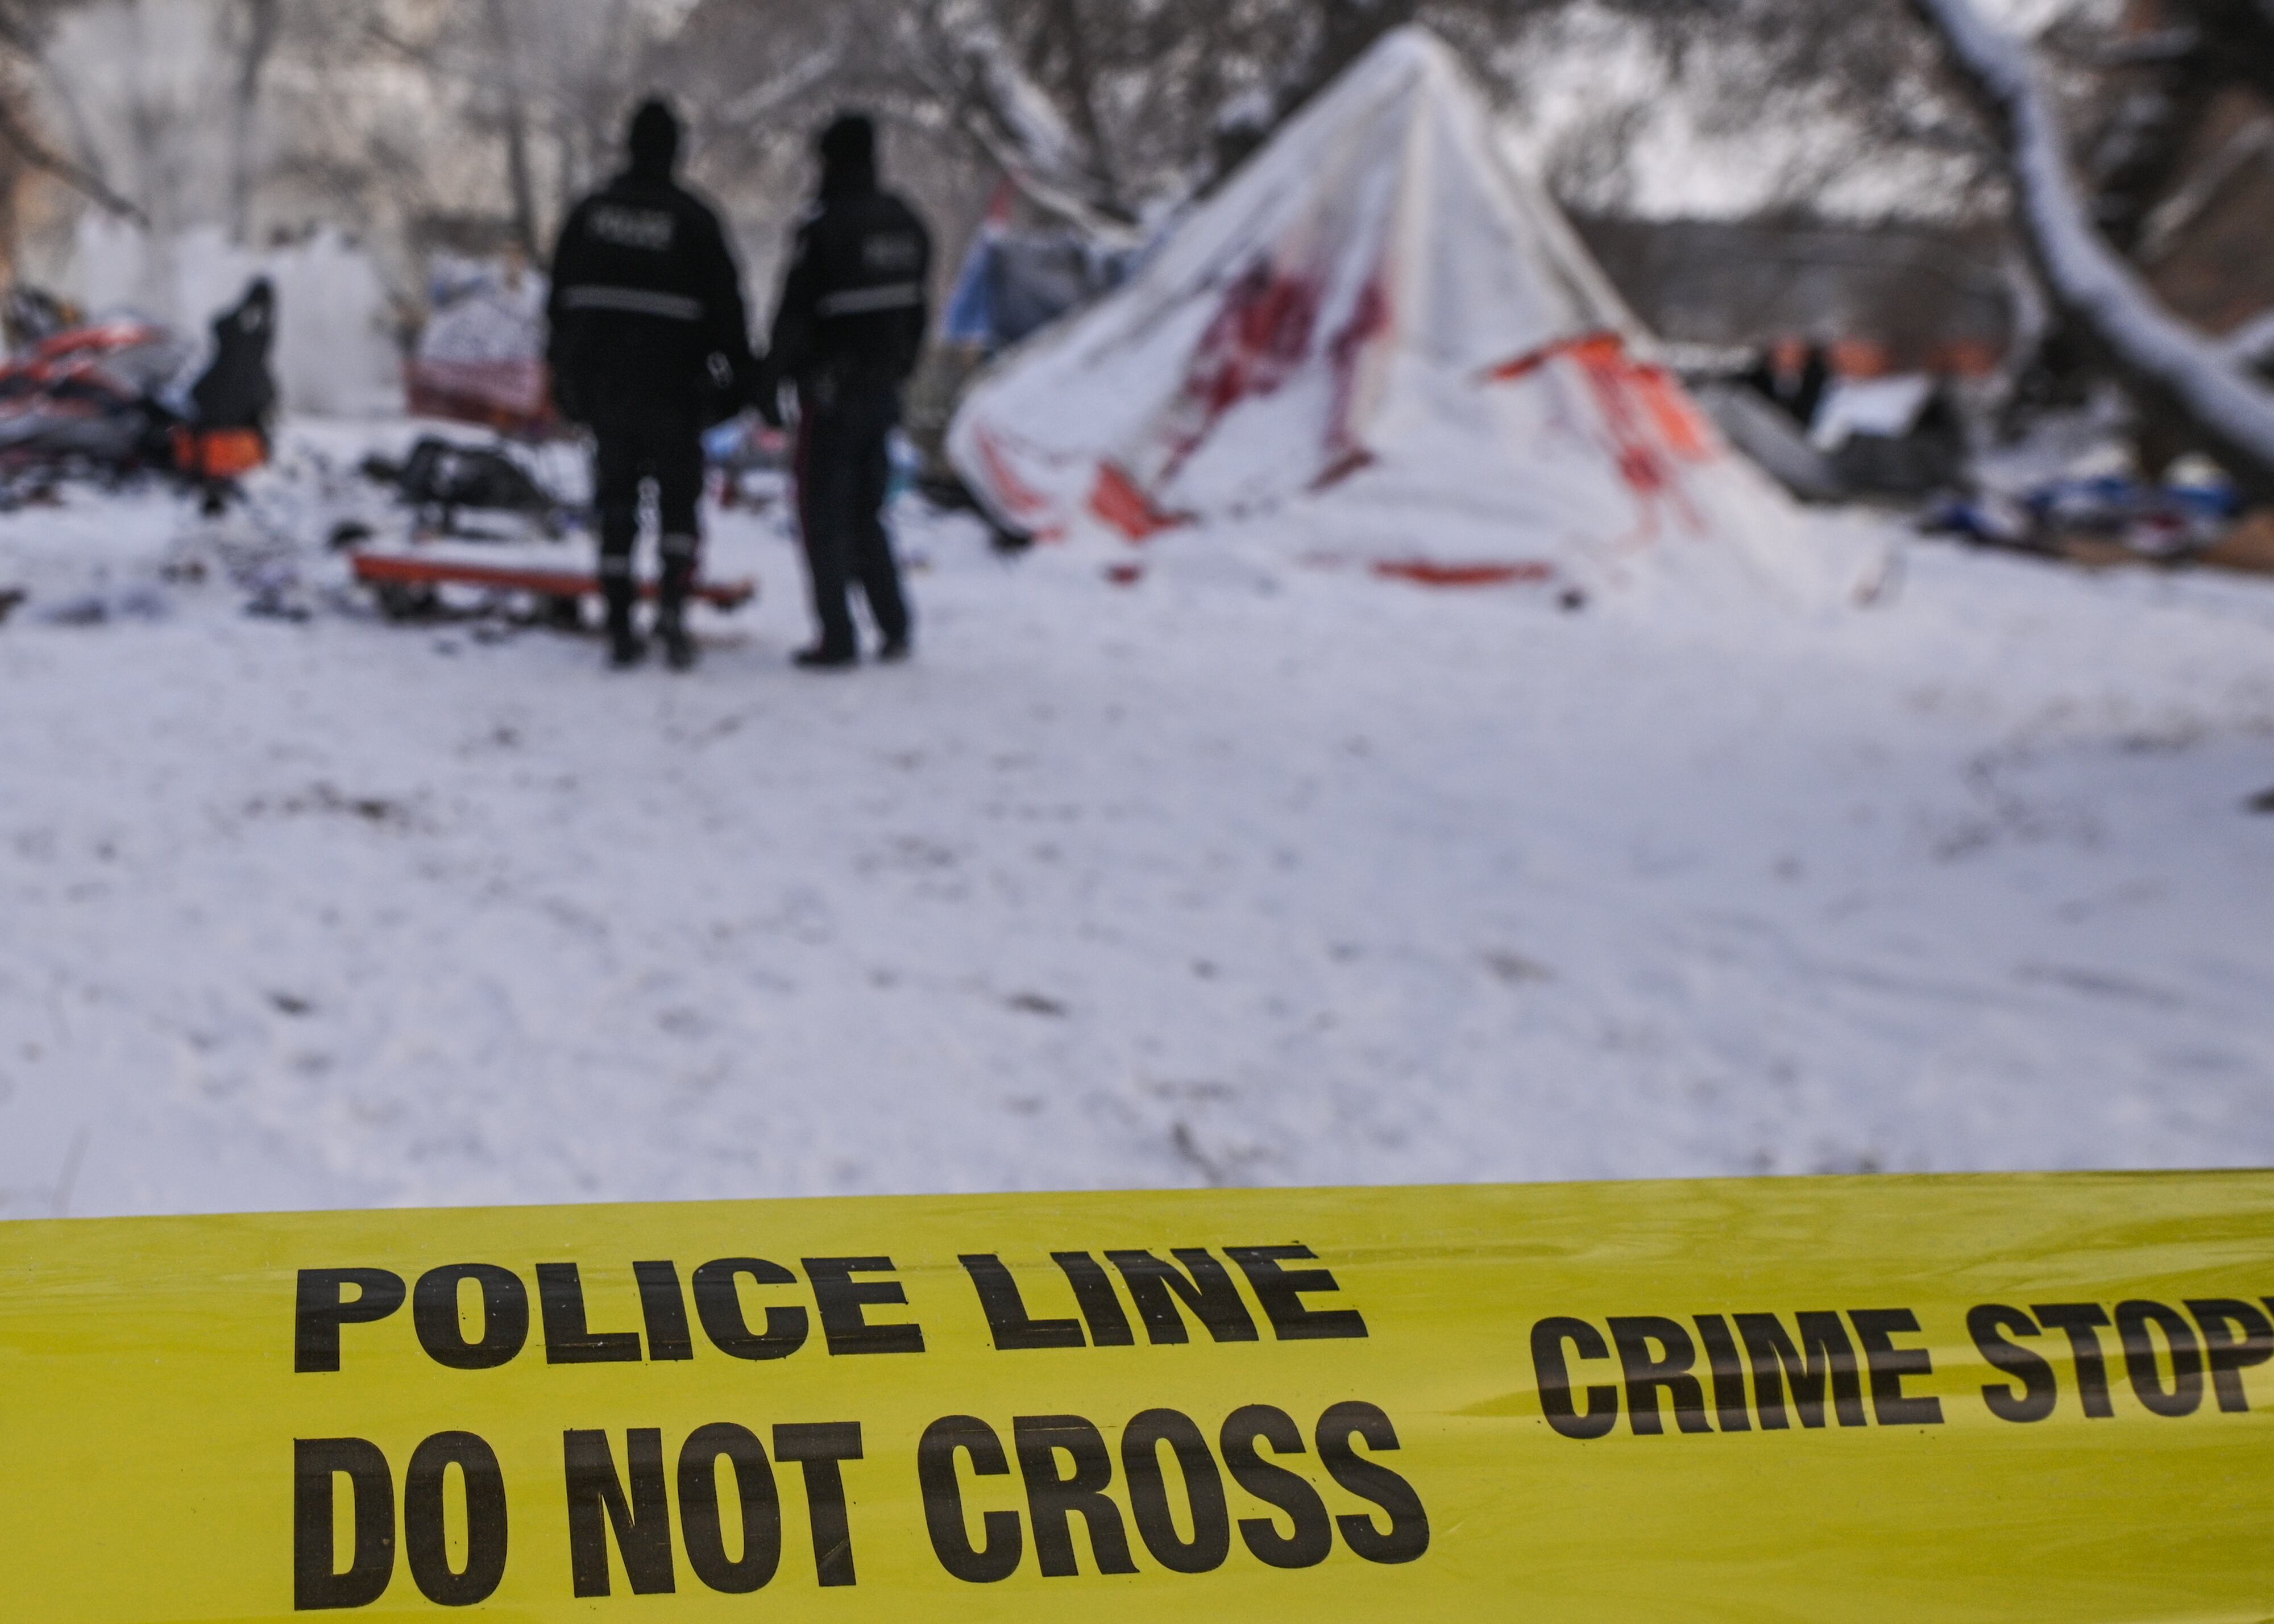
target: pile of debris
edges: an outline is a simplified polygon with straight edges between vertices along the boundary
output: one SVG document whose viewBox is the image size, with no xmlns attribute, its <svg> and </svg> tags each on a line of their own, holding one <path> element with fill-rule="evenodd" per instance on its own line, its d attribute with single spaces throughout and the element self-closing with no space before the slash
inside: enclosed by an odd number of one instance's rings
<svg viewBox="0 0 2274 1624">
<path fill-rule="evenodd" d="M 2254 573 L 2274 573 L 2274 511 L 2244 512 L 2236 487 L 2216 467 L 2202 458 L 2183 459 L 2161 481 L 2147 480 L 2110 458 L 2088 459 L 2059 474 L 1999 490 L 1996 485 L 1940 503 L 1922 516 L 1921 530 L 1983 545 L 2016 551 L 2093 568 L 2142 564 L 2171 567 L 2197 564 Z"/>
<path fill-rule="evenodd" d="M 361 471 L 395 497 L 396 507 L 380 525 L 357 518 L 335 525 L 329 545 L 348 554 L 353 579 L 370 590 L 381 613 L 391 620 L 411 620 L 496 615 L 566 628 L 582 626 L 584 601 L 599 593 L 589 551 L 565 546 L 583 525 L 583 512 L 553 492 L 528 462 L 531 450 L 502 443 L 474 444 L 431 434 L 419 440 L 403 461 L 367 458 Z M 754 581 L 699 582 L 695 596 L 720 608 L 735 609 L 757 594 Z M 652 580 L 642 583 L 647 596 L 657 590 Z"/>
<path fill-rule="evenodd" d="M 188 345 L 165 328 L 137 321 L 114 321 L 68 330 L 37 342 L 27 353 L 0 366 L 0 511 L 21 506 L 61 477 L 86 475 L 116 482 L 150 470 L 171 471 L 174 465 L 172 432 L 183 418 L 162 399 L 191 358 Z"/>
<path fill-rule="evenodd" d="M 561 428 L 551 402 L 546 356 L 547 280 L 515 260 L 490 262 L 438 259 L 430 290 L 433 310 L 404 372 L 408 408 L 415 415 L 471 423 L 521 437 L 541 437 Z"/>
</svg>

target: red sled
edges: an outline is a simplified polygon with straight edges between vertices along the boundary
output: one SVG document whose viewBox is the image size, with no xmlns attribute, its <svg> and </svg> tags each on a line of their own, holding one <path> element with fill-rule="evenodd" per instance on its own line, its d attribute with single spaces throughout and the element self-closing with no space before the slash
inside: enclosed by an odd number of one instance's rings
<svg viewBox="0 0 2274 1624">
<path fill-rule="evenodd" d="M 455 585 L 522 592 L 558 600 L 575 600 L 600 594 L 599 577 L 591 572 L 508 565 L 488 565 L 455 558 L 432 559 L 388 553 L 359 553 L 351 559 L 355 579 L 387 593 Z M 753 579 L 697 582 L 690 595 L 726 611 L 736 610 L 757 596 L 757 586 Z M 655 582 L 640 583 L 641 596 L 652 598 L 658 590 Z"/>
</svg>

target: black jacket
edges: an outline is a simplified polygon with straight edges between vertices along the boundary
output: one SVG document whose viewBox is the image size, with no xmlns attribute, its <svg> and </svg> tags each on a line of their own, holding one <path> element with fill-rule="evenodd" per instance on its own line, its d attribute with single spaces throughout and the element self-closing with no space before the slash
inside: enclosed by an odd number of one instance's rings
<svg viewBox="0 0 2274 1624">
<path fill-rule="evenodd" d="M 659 412 L 693 412 L 706 418 L 728 415 L 739 406 L 755 372 L 738 269 L 715 211 L 665 175 L 632 169 L 576 207 L 564 224 L 553 259 L 548 308 L 549 348 L 556 398 L 570 418 L 589 423 L 650 417 Z M 714 375 L 712 357 L 722 362 L 725 377 Z"/>
<path fill-rule="evenodd" d="M 932 246 L 928 229 L 908 205 L 864 175 L 828 177 L 820 197 L 801 223 L 775 318 L 761 388 L 771 388 L 786 380 L 809 386 L 820 377 L 898 385 L 913 372 L 921 355 L 928 319 Z"/>
</svg>

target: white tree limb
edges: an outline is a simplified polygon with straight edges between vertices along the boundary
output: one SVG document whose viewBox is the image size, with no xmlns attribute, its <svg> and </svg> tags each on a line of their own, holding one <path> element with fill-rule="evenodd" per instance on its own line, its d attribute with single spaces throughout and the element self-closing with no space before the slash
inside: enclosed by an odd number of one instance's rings
<svg viewBox="0 0 2274 1624">
<path fill-rule="evenodd" d="M 2255 369 L 2274 360 L 2274 310 L 2254 318 L 2220 341 L 2221 352 L 2238 368 Z"/>
<path fill-rule="evenodd" d="M 734 97 L 718 114 L 719 122 L 727 124 L 746 124 L 769 116 L 841 69 L 844 41 L 840 36 L 825 48 L 810 51 L 797 63 Z"/>
<path fill-rule="evenodd" d="M 1121 240 L 1131 234 L 1125 214 L 1101 194 L 1098 167 L 1049 95 L 1028 76 L 993 19 L 983 8 L 950 4 L 937 7 L 923 19 L 927 38 L 911 66 L 953 110 L 956 125 L 987 154 L 1021 194 L 1101 240 Z"/>
<path fill-rule="evenodd" d="M 2056 304 L 2103 344 L 2115 365 L 2158 406 L 2178 413 L 2236 477 L 2261 495 L 2274 495 L 2274 395 L 2240 373 L 2215 342 L 2171 314 L 2097 231 L 2068 159 L 2064 132 L 2028 44 L 1984 19 L 1970 0 L 1910 0 L 1943 39 L 1956 66 L 2001 125 L 2024 237 Z"/>
</svg>

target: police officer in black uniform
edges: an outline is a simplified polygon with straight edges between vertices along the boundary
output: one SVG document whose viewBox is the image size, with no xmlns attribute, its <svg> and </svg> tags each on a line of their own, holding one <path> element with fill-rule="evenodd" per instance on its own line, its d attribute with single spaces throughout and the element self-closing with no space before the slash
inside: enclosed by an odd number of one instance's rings
<svg viewBox="0 0 2274 1624">
<path fill-rule="evenodd" d="M 661 568 L 656 629 L 674 669 L 689 667 L 696 656 L 683 615 L 698 563 L 703 428 L 738 409 L 756 378 L 739 273 L 716 212 L 674 180 L 681 132 L 665 103 L 651 99 L 631 118 L 628 169 L 573 210 L 563 226 L 552 268 L 549 355 L 556 400 L 566 418 L 590 426 L 596 439 L 594 493 L 599 529 L 599 564 L 613 665 L 635 665 L 646 652 L 633 620 L 636 589 L 633 564 L 642 482 L 653 480 L 659 516 Z"/>
<path fill-rule="evenodd" d="M 842 114 L 828 125 L 817 141 L 822 170 L 819 196 L 800 227 L 757 388 L 759 410 L 779 425 L 780 384 L 794 384 L 801 414 L 796 465 L 800 516 L 819 635 L 795 660 L 809 669 L 839 668 L 856 664 L 860 653 L 847 601 L 850 583 L 858 580 L 882 640 L 878 658 L 899 660 L 910 650 L 911 621 L 882 514 L 889 482 L 888 437 L 900 418 L 901 388 L 919 359 L 927 322 L 932 245 L 926 228 L 907 203 L 878 185 L 874 124 L 865 115 Z"/>
</svg>

